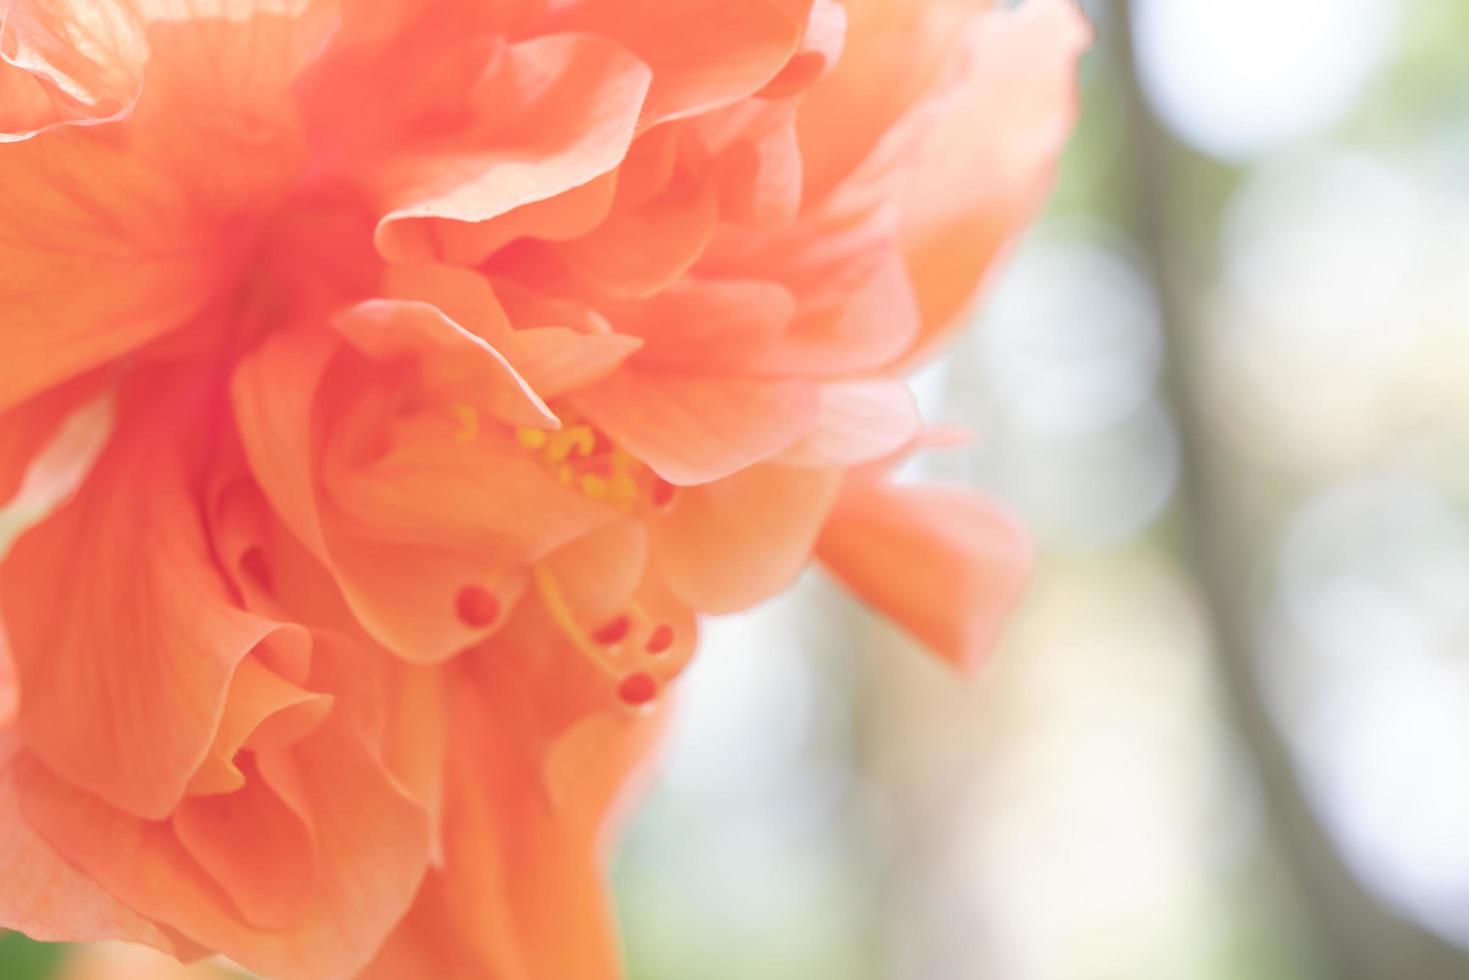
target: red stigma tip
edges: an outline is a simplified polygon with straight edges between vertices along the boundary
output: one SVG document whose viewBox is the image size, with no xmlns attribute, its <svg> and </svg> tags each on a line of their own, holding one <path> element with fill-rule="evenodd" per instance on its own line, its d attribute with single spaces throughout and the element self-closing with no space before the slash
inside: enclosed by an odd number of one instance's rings
<svg viewBox="0 0 1469 980">
<path fill-rule="evenodd" d="M 626 615 L 619 615 L 593 632 L 592 637 L 598 643 L 604 645 L 612 645 L 620 642 L 628 634 L 631 624 L 630 618 Z"/>
<path fill-rule="evenodd" d="M 672 484 L 661 478 L 655 477 L 649 492 L 651 502 L 655 508 L 661 509 L 667 507 L 672 502 L 676 489 Z"/>
<path fill-rule="evenodd" d="M 500 603 L 496 596 L 486 588 L 478 585 L 469 585 L 462 588 L 456 596 L 455 609 L 461 621 L 466 625 L 473 628 L 480 628 L 492 624 L 499 615 Z"/>
<path fill-rule="evenodd" d="M 674 639 L 674 632 L 671 626 L 665 623 L 657 626 L 650 635 L 645 644 L 646 651 L 651 654 L 660 654 L 669 649 Z"/>
<path fill-rule="evenodd" d="M 656 697 L 658 690 L 658 685 L 655 679 L 645 673 L 628 674 L 620 683 L 617 690 L 619 698 L 624 702 L 632 706 L 640 706 L 648 704 Z"/>
</svg>

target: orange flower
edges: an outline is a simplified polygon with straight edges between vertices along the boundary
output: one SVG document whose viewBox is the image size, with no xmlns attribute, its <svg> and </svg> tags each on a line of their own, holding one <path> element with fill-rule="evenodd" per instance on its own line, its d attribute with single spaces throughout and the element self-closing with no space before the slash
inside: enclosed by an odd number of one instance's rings
<svg viewBox="0 0 1469 980">
<path fill-rule="evenodd" d="M 961 491 L 891 485 L 890 465 L 928 439 L 900 376 L 955 324 L 991 261 L 1037 204 L 1072 117 L 1071 66 L 1087 32 L 1067 0 L 1032 0 L 1016 11 L 967 0 L 97 0 L 0 0 L 0 501 L 0 882 L 0 925 L 44 939 L 129 939 L 187 959 L 215 950 L 272 977 L 611 977 L 618 967 L 600 868 L 610 834 L 656 747 L 676 678 L 696 646 L 696 614 L 741 610 L 781 590 L 816 553 L 849 586 L 955 664 L 972 665 L 1015 596 L 1028 558 L 1021 537 L 986 504 Z"/>
</svg>

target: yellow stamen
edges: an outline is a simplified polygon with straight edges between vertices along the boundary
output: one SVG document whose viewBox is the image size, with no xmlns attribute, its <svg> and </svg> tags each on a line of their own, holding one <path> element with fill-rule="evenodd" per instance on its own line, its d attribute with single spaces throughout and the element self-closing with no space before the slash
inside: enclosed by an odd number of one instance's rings
<svg viewBox="0 0 1469 980">
<path fill-rule="evenodd" d="M 545 450 L 546 459 L 553 463 L 563 462 L 572 456 L 585 456 L 590 454 L 595 446 L 595 435 L 590 428 L 584 425 L 577 425 L 551 435 Z"/>
<path fill-rule="evenodd" d="M 637 499 L 638 495 L 638 488 L 635 480 L 627 472 L 617 471 L 611 479 L 608 494 L 611 503 L 622 509 L 630 509 Z"/>
<path fill-rule="evenodd" d="M 592 429 L 585 425 L 578 425 L 571 428 L 575 455 L 588 456 L 592 454 L 596 446 L 596 436 Z"/>
<path fill-rule="evenodd" d="M 600 476 L 588 473 L 583 475 L 580 480 L 580 489 L 584 495 L 594 500 L 606 500 L 609 493 L 609 486 L 607 480 Z"/>
<path fill-rule="evenodd" d="M 548 440 L 548 435 L 545 430 L 521 427 L 516 429 L 516 437 L 521 446 L 529 450 L 536 450 L 545 446 Z"/>
</svg>

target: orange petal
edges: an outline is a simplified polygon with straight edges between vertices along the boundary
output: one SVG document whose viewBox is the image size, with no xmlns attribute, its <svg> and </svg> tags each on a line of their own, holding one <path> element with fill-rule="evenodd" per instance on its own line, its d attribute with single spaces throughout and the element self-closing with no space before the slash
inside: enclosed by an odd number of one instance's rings
<svg viewBox="0 0 1469 980">
<path fill-rule="evenodd" d="M 552 29 L 592 31 L 618 40 L 652 68 L 652 82 L 643 116 L 643 126 L 704 112 L 754 94 L 775 78 L 799 48 L 812 0 L 686 0 L 674 6 L 660 0 L 591 0 L 568 6 L 565 13 L 552 21 Z"/>
<path fill-rule="evenodd" d="M 139 347 L 181 325 L 206 301 L 216 275 L 211 248 L 192 219 L 183 187 L 139 158 L 74 129 L 43 134 L 22 143 L 5 145 L 0 172 L 0 293 L 6 297 L 6 313 L 0 321 L 0 412 L 34 394 Z"/>
<path fill-rule="evenodd" d="M 588 234 L 606 219 L 611 209 L 617 187 L 618 172 L 612 171 L 555 195 L 523 205 L 503 214 L 478 223 L 439 219 L 426 219 L 419 224 L 432 254 L 447 262 L 465 265 L 477 265 L 506 245 L 523 238 L 551 241 L 565 241 Z M 411 233 L 404 227 L 405 237 Z"/>
<path fill-rule="evenodd" d="M 837 495 L 841 472 L 767 465 L 751 468 L 712 483 L 680 491 L 670 512 L 658 523 L 654 540 L 655 561 L 673 595 L 703 613 L 725 613 L 743 610 L 787 587 L 809 560 L 818 533 Z"/>
<path fill-rule="evenodd" d="M 1030 548 L 1019 530 L 991 504 L 971 492 L 957 488 L 905 486 L 862 481 L 848 482 L 816 548 L 820 560 L 857 596 L 897 621 L 954 667 L 971 671 L 992 643 L 1006 614 L 1017 600 L 1031 562 Z"/>
<path fill-rule="evenodd" d="M 498 349 L 539 396 L 547 400 L 606 376 L 642 344 L 638 338 L 618 335 L 603 330 L 586 332 L 570 328 L 583 317 L 568 313 L 560 324 L 548 325 L 517 324 L 523 329 L 515 329 L 489 281 L 477 271 L 445 265 L 392 266 L 385 275 L 384 290 L 389 297 L 430 302 L 450 318 Z"/>
<path fill-rule="evenodd" d="M 618 44 L 588 34 L 542 37 L 511 46 L 496 64 L 487 81 L 470 96 L 483 121 L 454 147 L 437 146 L 421 155 L 404 154 L 374 178 L 390 210 L 377 229 L 376 240 L 383 255 L 399 261 L 437 258 L 430 234 L 410 228 L 418 219 L 435 218 L 478 223 L 506 215 L 514 209 L 562 194 L 612 170 L 625 155 L 650 79 L 649 69 Z"/>
<path fill-rule="evenodd" d="M 175 946 L 166 932 L 115 898 L 98 884 L 63 859 L 30 825 L 21 812 L 13 778 L 13 768 L 20 745 L 14 735 L 0 734 L 0 929 L 15 929 L 36 940 L 83 942 L 116 939 L 142 943 L 170 952 Z"/>
<path fill-rule="evenodd" d="M 19 704 L 19 681 L 17 669 L 11 656 L 3 628 L 0 628 L 0 733 L 9 732 L 13 727 Z"/>
<path fill-rule="evenodd" d="M 888 380 L 833 382 L 822 387 L 820 408 L 815 428 L 798 442 L 773 458 L 772 462 L 791 466 L 822 467 L 853 466 L 889 455 L 910 444 L 920 433 L 922 425 L 912 393 L 903 382 Z"/>
<path fill-rule="evenodd" d="M 847 27 L 846 11 L 837 0 L 818 0 L 812 5 L 804 34 L 799 49 L 777 77 L 770 82 L 759 94 L 766 99 L 779 98 L 805 90 L 819 77 L 828 71 L 838 62 L 844 43 Z"/>
<path fill-rule="evenodd" d="M 724 280 L 685 278 L 655 295 L 639 301 L 604 303 L 601 307 L 619 332 L 640 336 L 646 343 L 633 362 L 640 366 L 701 369 L 713 372 L 732 369 L 759 356 L 762 351 L 777 343 L 791 320 L 795 305 L 790 292 L 778 284 L 756 280 Z"/>
<path fill-rule="evenodd" d="M 102 396 L 76 407 L 77 396 L 86 394 L 87 387 L 65 386 L 9 412 L 0 422 L 0 497 L 6 500 L 0 507 L 0 560 L 5 556 L 14 537 L 40 520 L 73 495 L 92 468 L 113 428 L 113 405 L 111 397 Z"/>
<path fill-rule="evenodd" d="M 871 371 L 888 366 L 912 345 L 920 326 L 918 307 L 910 280 L 900 259 L 894 256 L 879 264 L 836 303 L 802 311 L 778 344 L 768 348 L 752 359 L 752 369 L 789 374 L 832 376 Z"/>
<path fill-rule="evenodd" d="M 324 720 L 331 706 L 330 697 L 305 690 L 283 679 L 254 656 L 247 656 L 238 666 L 231 682 L 223 716 L 206 759 L 190 780 L 188 791 L 192 794 L 232 793 L 245 785 L 245 777 L 236 764 L 236 756 L 242 748 L 276 748 L 288 746 L 301 739 Z"/>
<path fill-rule="evenodd" d="M 647 533 L 643 522 L 628 519 L 609 524 L 582 536 L 547 556 L 542 563 L 554 576 L 566 604 L 584 618 L 585 631 L 624 609 L 643 576 L 648 550 Z"/>
<path fill-rule="evenodd" d="M 595 425 L 673 485 L 694 485 L 717 480 L 779 452 L 799 440 L 815 424 L 820 394 L 815 386 L 800 382 L 756 380 L 732 376 L 698 376 L 659 372 L 623 370 L 576 394 L 575 402 Z"/>
<path fill-rule="evenodd" d="M 616 212 L 588 235 L 553 249 L 563 262 L 600 292 L 619 297 L 652 295 L 670 284 L 694 264 L 712 239 L 719 216 L 718 187 L 710 181 L 688 180 L 674 182 L 660 196 L 633 210 Z"/>
<path fill-rule="evenodd" d="M 253 231 L 240 215 L 258 213 L 283 194 L 295 175 L 300 131 L 290 103 L 294 75 L 316 48 L 330 15 L 322 3 L 281 4 L 275 0 L 238 0 L 212 5 L 213 17 L 184 6 L 66 0 L 60 3 L 5 5 L 8 17 L 39 15 L 50 26 L 44 52 L 25 51 L 27 66 L 37 57 L 55 85 L 111 106 L 136 85 L 146 60 L 148 83 L 125 117 L 101 126 L 51 128 L 5 148 L 0 170 L 0 291 L 7 299 L 0 325 L 0 411 L 75 374 L 136 350 L 181 326 L 205 307 L 236 267 Z"/>
<path fill-rule="evenodd" d="M 310 552 L 325 563 L 329 561 L 317 499 L 316 468 L 320 426 L 315 407 L 321 380 L 342 344 L 330 331 L 277 331 L 237 364 L 231 382 L 232 407 L 249 466 L 275 513 Z"/>
<path fill-rule="evenodd" d="M 302 916 L 285 929 L 263 929 L 246 922 L 179 842 L 168 824 L 143 821 L 116 810 L 63 782 L 38 765 L 26 764 L 17 773 L 25 815 L 67 860 L 148 918 L 166 923 L 210 949 L 218 950 L 251 970 L 271 976 L 355 976 L 406 910 L 426 868 L 428 829 L 423 810 L 396 791 L 362 746 L 330 721 L 285 753 L 261 753 L 260 771 L 278 794 L 307 819 L 315 836 L 318 872 L 314 891 Z"/>
<path fill-rule="evenodd" d="M 230 793 L 185 798 L 173 815 L 172 824 L 180 844 L 224 891 L 247 923 L 266 929 L 289 927 L 306 913 L 314 896 L 318 871 L 313 833 L 301 815 L 290 807 L 255 768 L 253 761 L 245 761 L 241 787 Z"/>
<path fill-rule="evenodd" d="M 471 386 L 475 404 L 484 408 L 491 416 L 509 424 L 542 428 L 560 427 L 558 419 L 498 350 L 427 303 L 410 300 L 368 300 L 358 304 L 335 319 L 334 326 L 359 350 L 377 360 L 387 360 L 404 355 L 417 356 L 432 387 L 442 390 Z"/>
<path fill-rule="evenodd" d="M 9 3 L 0 14 L 0 142 L 22 139 L 50 128 L 70 123 L 95 123 L 118 117 L 136 101 L 148 52 L 141 23 L 128 3 L 100 0 L 82 4 L 73 2 Z"/>
<path fill-rule="evenodd" d="M 470 585 L 496 592 L 502 607 L 508 608 L 518 584 L 505 578 L 509 569 L 617 516 L 615 512 L 564 486 L 506 435 L 487 432 L 465 441 L 453 418 L 422 414 L 396 422 L 397 438 L 374 459 L 363 463 L 333 449 L 320 460 L 313 429 L 325 408 L 314 405 L 326 361 L 310 331 L 297 336 L 278 334 L 240 364 L 235 377 L 236 416 L 251 468 L 274 507 L 333 574 L 356 618 L 382 643 L 403 657 L 423 662 L 445 658 L 480 638 L 497 623 L 467 623 L 456 613 L 456 595 Z"/>
<path fill-rule="evenodd" d="M 28 747 L 68 779 L 133 813 L 158 818 L 170 811 L 213 740 L 236 663 L 272 635 L 295 631 L 236 607 L 202 532 L 202 509 L 191 488 L 188 467 L 179 450 L 181 420 L 198 419 L 199 409 L 186 400 L 159 394 L 157 379 L 139 378 L 138 389 L 119 397 L 119 429 L 76 498 L 23 535 L 0 568 L 0 602 L 24 693 L 20 722 Z M 155 405 L 145 412 L 134 400 L 143 390 Z"/>
<path fill-rule="evenodd" d="M 802 167 L 794 123 L 798 102 L 796 98 L 773 102 L 759 100 L 740 103 L 698 120 L 699 132 L 709 152 L 717 155 L 713 165 L 720 192 L 720 217 L 722 221 L 761 226 L 783 226 L 795 220 L 800 209 L 802 193 Z"/>
<path fill-rule="evenodd" d="M 1001 8 L 984 15 L 966 44 L 969 69 L 955 99 L 945 106 L 945 117 L 926 142 L 903 201 L 902 236 L 905 257 L 922 309 L 923 331 L 914 344 L 922 353 L 963 320 L 960 316 L 992 260 L 1039 207 L 1050 184 L 1054 166 L 1078 113 L 1076 61 L 1092 35 L 1078 6 L 1068 0 L 1032 0 L 1017 9 Z"/>
<path fill-rule="evenodd" d="M 661 729 L 661 716 L 623 715 L 576 741 L 576 757 L 568 756 L 561 764 L 585 777 L 577 782 L 581 792 L 558 806 L 543 790 L 541 756 L 531 720 L 512 685 L 483 693 L 462 690 L 452 741 L 450 791 L 445 821 L 448 858 L 445 871 L 431 876 L 410 914 L 365 975 L 371 980 L 411 976 L 463 978 L 615 977 L 621 970 L 605 883 L 599 833 L 609 796 L 625 785 Z"/>
<path fill-rule="evenodd" d="M 617 517 L 615 511 L 560 483 L 544 461 L 522 448 L 508 433 L 484 433 L 465 441 L 449 420 L 430 416 L 402 421 L 396 428 L 394 445 L 371 462 L 355 464 L 329 457 L 322 476 L 344 529 L 364 536 L 466 550 L 507 563 L 536 558 Z"/>
<path fill-rule="evenodd" d="M 900 125 L 916 106 L 921 107 L 931 85 L 951 61 L 967 26 L 984 5 L 967 0 L 936 0 L 924 3 L 906 3 L 899 0 L 843 0 L 848 22 L 843 51 L 832 72 L 805 91 L 798 125 L 809 201 L 820 200 L 858 168 Z"/>
<path fill-rule="evenodd" d="M 641 338 L 621 334 L 607 333 L 583 334 L 560 326 L 518 330 L 512 340 L 514 363 L 530 384 L 543 398 L 552 399 L 584 387 L 609 375 L 644 344 Z"/>
<path fill-rule="evenodd" d="M 455 675 L 442 667 L 410 664 L 373 645 L 326 633 L 317 633 L 311 683 L 334 697 L 334 716 L 350 730 L 378 760 L 399 789 L 424 808 L 430 819 L 433 863 L 442 865 L 442 846 L 440 830 L 448 734 L 450 694 Z"/>
<path fill-rule="evenodd" d="M 478 271 L 449 264 L 426 263 L 422 264 L 389 266 L 384 273 L 383 294 L 387 299 L 419 301 L 433 305 L 446 317 L 497 349 L 506 351 L 514 332 L 506 313 L 488 279 Z"/>
</svg>

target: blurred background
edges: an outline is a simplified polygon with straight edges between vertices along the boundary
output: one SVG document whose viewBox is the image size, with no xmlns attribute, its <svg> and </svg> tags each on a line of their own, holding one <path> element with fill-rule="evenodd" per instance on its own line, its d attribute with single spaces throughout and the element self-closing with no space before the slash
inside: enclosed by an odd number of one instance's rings
<svg viewBox="0 0 1469 980">
<path fill-rule="evenodd" d="M 750 615 L 714 623 L 690 676 L 664 775 L 625 843 L 615 873 L 634 980 L 1462 980 L 1469 977 L 1469 63 L 1469 4 L 1462 0 L 1137 0 L 1086 4 L 1100 36 L 1083 64 L 1084 112 L 1047 212 L 991 284 L 974 332 L 917 381 L 929 417 L 972 427 L 976 443 L 921 459 L 914 477 L 971 482 L 996 494 L 1032 528 L 1041 558 L 1027 599 L 985 672 L 965 684 L 813 574 L 792 594 Z M 86 962 L 14 936 L 0 938 L 0 979 L 83 974 Z M 138 980 L 172 976 L 147 959 L 130 964 Z"/>
</svg>

